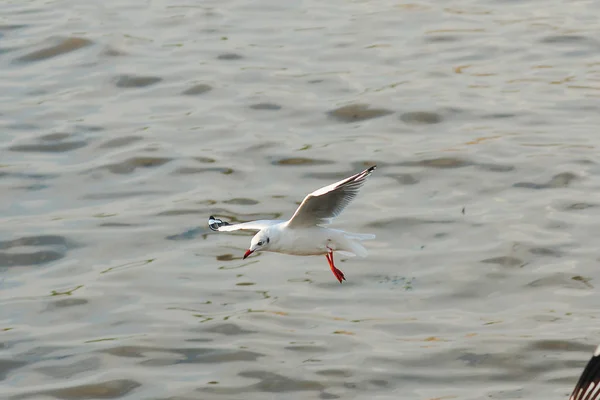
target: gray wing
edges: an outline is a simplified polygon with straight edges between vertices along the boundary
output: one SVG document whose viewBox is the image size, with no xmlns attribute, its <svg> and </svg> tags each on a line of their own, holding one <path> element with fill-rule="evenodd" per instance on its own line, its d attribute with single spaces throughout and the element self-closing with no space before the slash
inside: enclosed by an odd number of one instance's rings
<svg viewBox="0 0 600 400">
<path fill-rule="evenodd" d="M 288 222 L 288 227 L 292 228 L 328 224 L 334 218 L 340 214 L 345 208 L 357 195 L 367 178 L 377 166 L 373 166 L 355 175 L 319 189 L 307 195 L 292 217 Z"/>
<path fill-rule="evenodd" d="M 598 346 L 595 352 L 582 373 L 569 399 L 570 400 L 596 400 L 600 399 L 600 346 Z"/>
<path fill-rule="evenodd" d="M 258 231 L 266 227 L 280 223 L 285 221 L 281 220 L 260 220 L 243 223 L 235 224 L 230 224 L 214 217 L 215 216 L 210 216 L 208 222 L 209 228 L 214 231 L 225 231 L 248 230 L 254 230 Z"/>
</svg>

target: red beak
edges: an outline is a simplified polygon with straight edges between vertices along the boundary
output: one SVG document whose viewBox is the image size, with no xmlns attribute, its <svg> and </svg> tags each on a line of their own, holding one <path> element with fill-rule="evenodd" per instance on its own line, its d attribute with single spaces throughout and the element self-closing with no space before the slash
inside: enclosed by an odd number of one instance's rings
<svg viewBox="0 0 600 400">
<path fill-rule="evenodd" d="M 245 253 L 243 257 L 243 259 L 246 259 L 249 255 L 253 253 L 253 250 L 252 252 L 249 248 Z"/>
</svg>

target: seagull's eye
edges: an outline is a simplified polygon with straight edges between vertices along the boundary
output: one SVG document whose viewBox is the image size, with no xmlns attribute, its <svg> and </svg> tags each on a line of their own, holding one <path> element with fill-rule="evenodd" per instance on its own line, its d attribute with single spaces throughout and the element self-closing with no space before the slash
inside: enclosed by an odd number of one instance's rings
<svg viewBox="0 0 600 400">
<path fill-rule="evenodd" d="M 263 244 L 262 240 L 261 242 L 260 240 L 257 244 L 258 246 L 262 246 Z"/>
</svg>

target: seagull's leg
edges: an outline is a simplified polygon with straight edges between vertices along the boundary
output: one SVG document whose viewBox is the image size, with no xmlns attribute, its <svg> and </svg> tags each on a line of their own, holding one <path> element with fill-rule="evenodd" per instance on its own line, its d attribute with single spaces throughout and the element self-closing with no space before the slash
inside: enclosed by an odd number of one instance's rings
<svg viewBox="0 0 600 400">
<path fill-rule="evenodd" d="M 330 269 L 331 267 L 332 272 L 336 278 L 341 284 L 343 280 L 346 280 L 344 275 L 342 271 L 338 269 L 334 266 L 333 255 L 333 250 L 328 248 L 329 252 L 329 253 L 326 254 L 326 257 L 329 263 Z"/>
</svg>

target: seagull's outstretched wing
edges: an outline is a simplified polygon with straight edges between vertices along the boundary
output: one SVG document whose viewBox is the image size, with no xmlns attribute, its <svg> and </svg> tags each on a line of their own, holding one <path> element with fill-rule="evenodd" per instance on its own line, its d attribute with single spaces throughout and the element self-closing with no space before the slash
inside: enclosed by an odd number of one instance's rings
<svg viewBox="0 0 600 400">
<path fill-rule="evenodd" d="M 600 346 L 598 346 L 595 351 L 592 357 L 589 361 L 581 375 L 569 399 L 570 400 L 596 400 L 600 399 Z"/>
<path fill-rule="evenodd" d="M 281 220 L 260 220 L 243 223 L 235 224 L 230 224 L 214 217 L 210 215 L 208 223 L 210 229 L 214 231 L 225 231 L 248 230 L 253 230 L 258 231 L 266 227 L 280 223 L 285 221 Z"/>
<path fill-rule="evenodd" d="M 288 227 L 293 228 L 329 224 L 333 218 L 339 215 L 350 202 L 355 198 L 366 179 L 377 166 L 373 166 L 355 175 L 319 189 L 307 195 L 292 217 L 288 222 Z"/>
</svg>

